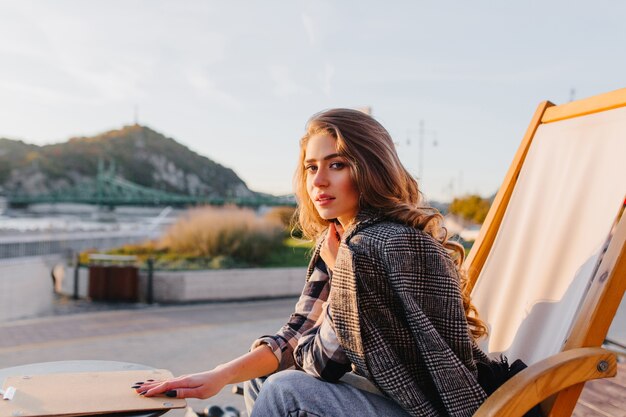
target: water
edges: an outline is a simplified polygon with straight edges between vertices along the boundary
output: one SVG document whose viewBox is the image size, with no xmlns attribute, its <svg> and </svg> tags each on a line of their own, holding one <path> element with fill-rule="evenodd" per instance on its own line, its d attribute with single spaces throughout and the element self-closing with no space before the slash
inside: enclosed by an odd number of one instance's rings
<svg viewBox="0 0 626 417">
<path fill-rule="evenodd" d="M 90 232 L 133 232 L 161 230 L 174 222 L 179 216 L 182 211 L 165 207 L 119 207 L 113 210 L 101 209 L 93 206 L 65 204 L 53 205 L 37 205 L 24 209 L 12 209 L 7 207 L 5 202 L 0 199 L 0 238 L 45 235 L 66 234 Z"/>
</svg>

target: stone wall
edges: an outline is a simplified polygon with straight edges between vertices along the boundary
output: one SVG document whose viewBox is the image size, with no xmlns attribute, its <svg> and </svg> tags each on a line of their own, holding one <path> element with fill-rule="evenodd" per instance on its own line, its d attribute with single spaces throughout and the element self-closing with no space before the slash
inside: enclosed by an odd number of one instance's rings
<svg viewBox="0 0 626 417">
<path fill-rule="evenodd" d="M 176 302 L 219 301 L 292 296 L 296 296 L 300 294 L 304 285 L 306 268 L 294 268 L 233 269 L 223 270 L 183 271 L 176 272 L 156 271 L 154 275 L 154 301 L 163 303 Z M 140 275 L 140 293 L 144 299 L 147 286 L 147 274 L 143 272 Z"/>
<path fill-rule="evenodd" d="M 53 282 L 51 274 L 53 267 L 64 264 L 65 258 L 59 255 L 14 258 L 0 260 L 0 321 L 7 321 L 27 317 L 31 317 L 48 314 L 52 310 L 55 299 Z"/>
</svg>

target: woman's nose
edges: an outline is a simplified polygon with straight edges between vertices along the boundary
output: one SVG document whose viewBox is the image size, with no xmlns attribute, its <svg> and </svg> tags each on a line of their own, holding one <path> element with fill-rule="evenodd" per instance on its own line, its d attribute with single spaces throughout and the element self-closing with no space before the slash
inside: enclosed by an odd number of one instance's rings
<svg viewBox="0 0 626 417">
<path fill-rule="evenodd" d="M 328 179 L 326 173 L 321 170 L 318 170 L 315 176 L 313 181 L 313 185 L 317 187 L 323 187 L 328 185 Z"/>
</svg>

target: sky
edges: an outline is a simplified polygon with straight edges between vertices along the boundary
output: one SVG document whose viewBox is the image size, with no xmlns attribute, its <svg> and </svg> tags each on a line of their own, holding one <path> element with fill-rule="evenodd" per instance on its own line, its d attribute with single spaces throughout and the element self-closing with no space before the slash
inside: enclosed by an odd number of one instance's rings
<svg viewBox="0 0 626 417">
<path fill-rule="evenodd" d="M 497 191 L 538 103 L 544 100 L 562 103 L 626 87 L 626 2 L 599 0 L 593 2 L 573 1 L 391 1 L 349 0 L 283 1 L 105 0 L 0 0 L 0 136 L 41 145 L 66 141 L 69 137 L 90 136 L 139 122 L 234 170 L 252 190 L 279 195 L 291 192 L 299 140 L 309 117 L 320 110 L 336 107 L 371 108 L 373 115 L 391 132 L 403 163 L 418 179 L 427 199 L 444 201 L 473 192 L 488 197 Z"/>
</svg>

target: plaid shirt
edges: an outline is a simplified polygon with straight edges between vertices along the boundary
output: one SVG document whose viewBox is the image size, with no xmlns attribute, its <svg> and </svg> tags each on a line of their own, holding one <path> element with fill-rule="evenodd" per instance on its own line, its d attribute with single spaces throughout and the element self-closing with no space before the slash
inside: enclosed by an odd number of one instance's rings
<svg viewBox="0 0 626 417">
<path fill-rule="evenodd" d="M 318 322 L 324 317 L 322 312 L 327 311 L 325 307 L 330 291 L 330 278 L 325 265 L 320 257 L 311 262 L 307 275 L 308 277 L 301 295 L 289 320 L 275 335 L 265 335 L 254 341 L 251 348 L 253 349 L 262 344 L 267 344 L 272 350 L 279 362 L 278 371 L 295 368 L 294 357 L 294 351 L 300 340 L 305 334 L 308 339 L 316 333 L 319 328 Z M 335 337 L 335 344 L 338 345 Z"/>
<path fill-rule="evenodd" d="M 336 334 L 329 307 L 329 302 L 323 304 L 323 310 L 320 323 L 308 331 L 301 337 L 294 353 L 294 358 L 297 365 L 309 374 L 328 381 L 335 382 L 351 369 L 351 365 L 350 361 L 341 347 Z"/>
<path fill-rule="evenodd" d="M 279 362 L 278 371 L 286 369 L 299 368 L 312 375 L 328 381 L 335 382 L 351 369 L 351 364 L 340 345 L 336 335 L 330 312 L 328 299 L 332 274 L 327 268 L 321 257 L 317 257 L 313 269 L 290 319 L 275 335 L 266 335 L 254 341 L 252 349 L 262 344 L 267 344 L 272 350 Z"/>
</svg>

